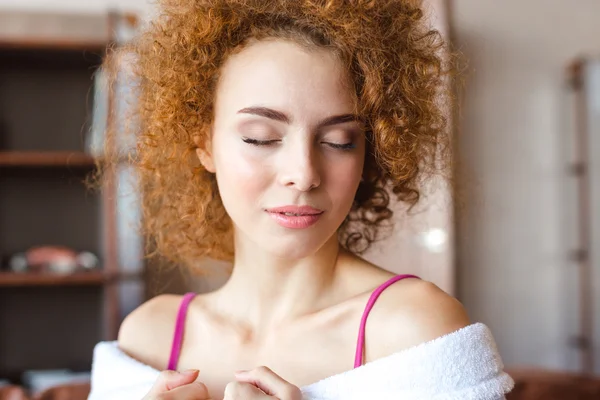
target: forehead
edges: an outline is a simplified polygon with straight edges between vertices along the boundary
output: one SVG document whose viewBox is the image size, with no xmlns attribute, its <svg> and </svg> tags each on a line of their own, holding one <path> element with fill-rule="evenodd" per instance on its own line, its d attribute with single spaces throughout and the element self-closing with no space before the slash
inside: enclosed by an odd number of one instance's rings
<svg viewBox="0 0 600 400">
<path fill-rule="evenodd" d="M 292 42 L 280 40 L 268 40 L 253 43 L 229 58 L 223 67 L 217 90 L 216 105 L 217 111 L 236 110 L 253 105 L 270 106 L 283 108 L 294 114 L 311 113 L 319 116 L 350 111 L 354 104 L 354 96 L 348 84 L 348 77 L 339 61 L 331 52 L 321 49 L 308 50 Z"/>
</svg>

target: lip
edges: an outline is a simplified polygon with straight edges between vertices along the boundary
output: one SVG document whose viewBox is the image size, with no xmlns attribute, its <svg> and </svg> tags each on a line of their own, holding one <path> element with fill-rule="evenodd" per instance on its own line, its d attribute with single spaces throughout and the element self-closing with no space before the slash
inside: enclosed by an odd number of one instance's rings
<svg viewBox="0 0 600 400">
<path fill-rule="evenodd" d="M 305 205 L 301 206 L 291 205 L 286 206 L 276 207 L 267 209 L 267 212 L 274 213 L 289 213 L 303 215 L 315 215 L 322 214 L 324 211 L 310 206 Z"/>
<path fill-rule="evenodd" d="M 270 208 L 266 210 L 273 219 L 280 225 L 287 228 L 296 229 L 305 229 L 315 224 L 323 213 L 324 211 L 310 206 L 294 206 L 290 205 L 288 206 Z M 285 215 L 288 214 L 297 214 L 295 215 Z"/>
</svg>

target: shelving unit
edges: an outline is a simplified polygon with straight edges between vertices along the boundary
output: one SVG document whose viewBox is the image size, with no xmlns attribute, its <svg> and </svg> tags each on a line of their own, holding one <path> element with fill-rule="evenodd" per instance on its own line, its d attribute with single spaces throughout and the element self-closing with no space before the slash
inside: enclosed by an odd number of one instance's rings
<svg viewBox="0 0 600 400">
<path fill-rule="evenodd" d="M 52 245 L 67 246 L 77 251 L 91 251 L 99 256 L 101 264 L 100 270 L 80 272 L 69 275 L 27 272 L 23 273 L 12 272 L 0 264 L 0 379 L 9 379 L 18 384 L 24 370 L 43 369 L 70 369 L 74 371 L 89 371 L 94 345 L 101 340 L 115 340 L 123 314 L 121 294 L 126 283 L 143 281 L 143 272 L 133 272 L 124 265 L 121 257 L 118 204 L 116 183 L 105 183 L 101 191 L 92 191 L 85 184 L 86 176 L 95 170 L 95 159 L 87 150 L 87 136 L 92 124 L 95 74 L 102 62 L 105 50 L 114 40 L 115 19 L 124 17 L 109 13 L 101 15 L 35 14 L 17 12 L 0 14 L 0 256 L 6 257 L 35 246 Z"/>
<path fill-rule="evenodd" d="M 102 285 L 114 282 L 116 277 L 99 271 L 92 271 L 90 272 L 81 272 L 63 275 L 47 273 L 30 273 L 0 272 L 0 287 L 48 286 L 69 286 Z"/>
<path fill-rule="evenodd" d="M 95 168 L 95 160 L 91 155 L 81 152 L 57 151 L 0 151 L 0 167 L 70 167 Z"/>
<path fill-rule="evenodd" d="M 592 375 L 600 370 L 594 351 L 598 347 L 596 342 L 600 328 L 600 320 L 595 309 L 600 303 L 600 292 L 598 288 L 600 282 L 598 248 L 600 227 L 599 186 L 600 167 L 599 148 L 600 116 L 597 105 L 600 98 L 600 58 L 584 57 L 573 60 L 566 70 L 565 111 L 565 127 L 562 137 L 562 155 L 566 166 L 562 182 L 564 186 L 562 202 L 564 215 L 563 233 L 565 242 L 569 250 L 568 273 L 564 283 L 566 293 L 577 293 L 566 301 L 570 321 L 566 324 L 572 332 L 568 344 L 580 372 Z"/>
</svg>

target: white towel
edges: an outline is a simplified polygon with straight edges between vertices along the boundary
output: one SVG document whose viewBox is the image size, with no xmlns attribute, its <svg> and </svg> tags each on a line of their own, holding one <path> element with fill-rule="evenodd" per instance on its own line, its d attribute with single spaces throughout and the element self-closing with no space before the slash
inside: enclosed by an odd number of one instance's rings
<svg viewBox="0 0 600 400">
<path fill-rule="evenodd" d="M 514 387 L 514 380 L 506 373 L 494 339 L 488 327 L 481 323 L 475 323 L 454 332 L 374 361 L 340 374 L 332 376 L 302 388 L 303 400 L 389 400 L 393 399 L 410 400 L 499 400 Z M 159 371 L 141 363 L 127 355 L 119 349 L 116 342 L 101 342 L 95 347 L 92 371 L 92 385 L 89 400 L 139 400 L 146 394 L 159 374 Z"/>
</svg>

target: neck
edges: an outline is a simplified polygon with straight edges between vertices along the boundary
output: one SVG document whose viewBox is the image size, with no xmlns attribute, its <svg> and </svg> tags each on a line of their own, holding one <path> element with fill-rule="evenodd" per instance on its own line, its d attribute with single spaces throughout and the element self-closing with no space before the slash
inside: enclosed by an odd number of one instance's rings
<svg viewBox="0 0 600 400">
<path fill-rule="evenodd" d="M 323 308 L 331 302 L 331 288 L 335 281 L 337 260 L 341 248 L 335 235 L 313 255 L 299 259 L 291 259 L 277 256 L 267 252 L 258 252 L 248 241 L 236 240 L 236 253 L 232 275 L 228 281 L 219 291 L 219 307 L 220 311 L 250 326 L 255 332 L 268 331 Z"/>
</svg>

